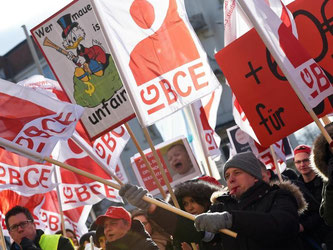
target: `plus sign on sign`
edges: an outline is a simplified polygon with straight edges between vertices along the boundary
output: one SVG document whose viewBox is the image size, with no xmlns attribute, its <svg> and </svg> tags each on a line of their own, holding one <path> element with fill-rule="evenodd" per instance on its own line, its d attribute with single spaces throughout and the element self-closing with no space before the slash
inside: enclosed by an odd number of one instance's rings
<svg viewBox="0 0 333 250">
<path fill-rule="evenodd" d="M 261 145 L 268 146 L 286 136 L 305 126 L 313 121 L 305 109 L 281 71 L 261 40 L 256 31 L 253 29 L 220 51 L 215 56 L 217 61 L 228 81 L 230 86 L 253 129 Z M 331 83 L 333 82 L 333 23 L 329 21 L 333 16 L 333 3 L 329 1 L 311 1 L 297 0 L 288 6 L 295 19 L 299 40 L 302 45 L 320 66 L 323 70 Z M 313 109 L 319 118 L 332 112 L 333 96 L 328 96 Z M 308 81 L 307 84 L 311 84 L 311 79 L 320 81 L 320 75 L 316 69 L 309 67 L 307 74 Z"/>
</svg>

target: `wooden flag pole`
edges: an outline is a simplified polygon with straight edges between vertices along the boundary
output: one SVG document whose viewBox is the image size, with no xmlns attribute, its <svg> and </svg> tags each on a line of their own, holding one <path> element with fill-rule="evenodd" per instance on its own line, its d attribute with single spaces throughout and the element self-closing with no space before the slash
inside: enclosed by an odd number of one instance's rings
<svg viewBox="0 0 333 250">
<path fill-rule="evenodd" d="M 174 204 L 177 208 L 180 208 L 179 204 L 174 193 L 167 177 L 161 162 L 160 157 L 159 157 L 153 144 L 152 140 L 146 127 L 141 128 L 143 129 L 144 134 L 151 149 L 158 166 L 163 179 L 167 187 L 170 194 L 172 200 Z"/>
<path fill-rule="evenodd" d="M 270 145 L 270 149 L 273 159 L 274 163 L 276 167 L 276 171 L 280 182 L 282 182 L 283 181 L 280 170 L 277 159 L 275 151 L 273 145 Z"/>
<path fill-rule="evenodd" d="M 91 157 L 96 163 L 100 166 L 115 180 L 121 185 L 123 185 L 122 181 L 112 172 L 114 171 L 110 171 L 104 162 L 98 157 L 96 155 L 92 150 L 92 147 L 88 148 L 88 145 L 83 142 L 78 138 L 78 134 L 74 133 L 71 138 L 75 143 Z"/>
<path fill-rule="evenodd" d="M 63 236 L 66 237 L 66 230 L 65 226 L 64 217 L 62 206 L 61 198 L 59 188 L 59 184 L 57 176 L 57 167 L 53 168 L 55 169 L 54 174 L 56 185 L 57 194 L 58 198 L 58 202 L 60 214 L 61 222 L 61 229 L 62 227 Z"/>
<path fill-rule="evenodd" d="M 13 152 L 19 152 L 25 156 L 34 159 L 39 159 L 43 161 L 46 161 L 73 172 L 104 184 L 118 190 L 122 187 L 120 185 L 109 181 L 101 177 L 94 175 L 90 173 L 74 167 L 65 163 L 63 163 L 49 157 L 44 157 L 37 153 L 27 149 L 23 148 L 19 145 L 10 141 L 4 139 L 0 137 L 0 145 L 5 148 L 9 148 Z M 165 209 L 169 211 L 177 214 L 191 220 L 195 220 L 195 215 L 193 215 L 175 207 L 155 199 L 147 196 L 143 196 L 145 197 L 141 198 L 145 201 Z M 228 229 L 220 229 L 221 232 L 235 238 L 238 234 Z"/>
<path fill-rule="evenodd" d="M 326 115 L 321 118 L 325 126 L 331 123 L 331 122 L 328 116 Z"/>
<path fill-rule="evenodd" d="M 7 249 L 5 240 L 3 232 L 3 229 L 1 225 L 0 229 L 1 228 L 0 232 L 1 236 L 0 234 L 1 239 L 1 243 L 2 247 L 4 250 Z"/>
<path fill-rule="evenodd" d="M 284 63 L 275 50 L 274 47 L 266 37 L 262 29 L 259 29 L 262 25 L 257 22 L 257 21 L 251 13 L 250 9 L 248 7 L 245 2 L 247 2 L 244 0 L 238 0 L 239 3 L 249 19 L 255 28 L 261 39 L 264 43 L 276 61 L 278 65 L 289 82 L 291 86 L 302 103 L 304 107 L 316 124 L 332 149 L 333 143 L 332 139 L 326 130 L 323 126 L 305 98 L 298 88 L 296 83 L 293 78 L 291 74 L 288 70 Z"/>
<path fill-rule="evenodd" d="M 161 184 L 152 168 L 152 167 L 146 156 L 143 152 L 132 130 L 128 124 L 129 123 L 126 123 L 124 124 L 134 143 L 138 151 L 146 166 L 154 180 L 163 198 L 166 199 L 167 196 Z"/>
</svg>

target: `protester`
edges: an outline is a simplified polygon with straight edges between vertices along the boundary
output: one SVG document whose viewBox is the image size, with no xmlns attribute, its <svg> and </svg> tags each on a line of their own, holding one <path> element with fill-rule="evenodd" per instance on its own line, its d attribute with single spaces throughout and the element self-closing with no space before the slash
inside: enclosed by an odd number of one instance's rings
<svg viewBox="0 0 333 250">
<path fill-rule="evenodd" d="M 73 250 L 74 248 L 70 240 L 58 234 L 52 235 L 47 235 L 41 230 L 36 228 L 33 217 L 29 210 L 27 208 L 19 206 L 15 206 L 6 213 L 5 218 L 5 223 L 9 233 L 14 242 L 12 244 L 10 249 L 13 250 L 19 249 L 26 250 L 57 250 L 55 249 L 64 250 Z"/>
<path fill-rule="evenodd" d="M 136 209 L 131 212 L 132 216 L 132 220 L 137 220 L 141 222 L 144 226 L 145 230 L 149 233 L 152 239 L 156 244 L 160 250 L 169 250 L 173 249 L 172 245 L 171 236 L 167 233 L 159 226 L 157 224 L 150 220 L 146 212 L 140 209 Z"/>
<path fill-rule="evenodd" d="M 66 230 L 66 237 L 70 239 L 75 247 L 78 247 L 79 245 L 79 243 L 76 236 L 74 231 L 70 229 L 66 229 L 65 232 Z M 63 235 L 63 231 L 61 230 L 58 231 L 54 234 L 58 234 Z"/>
<path fill-rule="evenodd" d="M 314 163 L 313 165 L 320 174 L 320 175 L 324 180 L 324 184 L 322 192 L 322 199 L 320 209 L 320 214 L 324 220 L 328 225 L 333 226 L 333 158 L 332 149 L 323 134 L 320 134 L 316 139 L 313 145 L 313 159 Z M 325 127 L 330 136 L 333 137 L 333 128 L 332 123 Z"/>
<path fill-rule="evenodd" d="M 319 213 L 320 203 L 322 198 L 321 194 L 323 186 L 323 181 L 316 173 L 312 167 L 310 161 L 311 147 L 306 145 L 299 145 L 294 150 L 294 163 L 297 170 L 300 174 L 298 178 L 299 183 L 295 182 L 300 188 L 308 204 L 308 209 L 300 217 L 300 230 L 305 249 L 319 249 L 323 246 L 325 246 L 329 249 L 333 249 L 333 230 L 325 224 Z"/>
<path fill-rule="evenodd" d="M 106 250 L 111 250 L 109 249 L 115 250 L 119 249 L 124 250 L 140 249 L 145 250 L 154 250 L 158 249 L 157 245 L 153 241 L 150 236 L 145 230 L 141 222 L 137 220 L 131 220 L 131 216 L 129 212 L 125 209 L 121 207 L 116 207 L 112 206 L 108 208 L 105 214 L 98 217 L 95 222 L 96 224 L 104 227 L 104 234 L 106 238 Z"/>
<path fill-rule="evenodd" d="M 222 186 L 215 178 L 207 176 L 203 176 L 196 179 L 187 181 L 183 183 L 176 185 L 174 189 L 174 193 L 176 197 L 181 209 L 185 211 L 194 215 L 197 215 L 208 211 L 211 205 L 210 197 L 213 193 L 222 189 Z M 193 242 L 185 241 L 181 240 L 187 237 L 183 234 L 187 234 L 187 232 L 183 230 L 176 230 L 182 228 L 178 227 L 174 232 L 173 237 L 173 241 L 175 249 L 191 249 L 189 245 Z M 200 250 L 209 249 L 214 249 L 216 248 L 212 244 L 201 241 L 201 236 L 196 242 L 199 241 L 198 246 Z M 220 249 L 218 247 L 215 249 Z"/>
<path fill-rule="evenodd" d="M 167 153 L 167 159 L 171 168 L 175 173 L 172 177 L 174 181 L 175 180 L 185 177 L 190 174 L 195 172 L 192 162 L 186 149 L 184 145 L 185 144 L 179 143 L 179 144 L 175 144 L 168 148 Z"/>
<path fill-rule="evenodd" d="M 104 228 L 101 226 L 97 226 L 96 232 L 97 246 L 103 250 L 107 249 L 106 248 L 106 239 L 104 233 Z"/>
<path fill-rule="evenodd" d="M 78 250 L 83 250 L 87 248 L 85 247 L 91 245 L 90 239 L 92 236 L 92 238 L 94 245 L 98 245 L 96 243 L 96 231 L 92 230 L 86 233 L 81 236 L 79 242 L 79 246 Z"/>
<path fill-rule="evenodd" d="M 288 249 L 292 250 L 301 249 L 300 240 L 298 236 L 299 229 L 298 214 L 305 208 L 305 204 L 302 195 L 297 187 L 291 186 L 289 190 L 283 189 L 276 185 L 271 186 L 262 180 L 261 169 L 259 161 L 252 152 L 246 152 L 235 155 L 224 164 L 224 175 L 229 189 L 229 193 L 223 193 L 220 191 L 213 194 L 211 199 L 213 202 L 209 212 L 198 215 L 195 220 L 195 225 L 198 231 L 200 231 L 201 240 L 210 242 L 213 239 L 212 245 L 228 250 L 246 249 L 250 250 L 267 249 Z M 133 205 L 147 210 L 151 217 L 164 228 L 173 229 L 174 231 L 179 227 L 186 232 L 186 236 L 189 242 L 194 242 L 201 243 L 197 240 L 198 234 L 193 226 L 193 221 L 180 216 L 149 203 L 141 199 L 148 192 L 142 188 L 127 184 L 120 189 L 119 194 Z M 237 237 L 235 238 L 219 232 L 220 229 L 229 229 L 237 233 Z M 218 239 L 214 236 L 215 232 L 219 235 Z"/>
</svg>

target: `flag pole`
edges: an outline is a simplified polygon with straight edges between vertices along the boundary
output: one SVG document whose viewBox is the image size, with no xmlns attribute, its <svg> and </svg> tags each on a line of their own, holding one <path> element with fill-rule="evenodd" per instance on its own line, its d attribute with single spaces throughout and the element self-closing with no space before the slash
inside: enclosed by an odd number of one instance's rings
<svg viewBox="0 0 333 250">
<path fill-rule="evenodd" d="M 169 181 L 167 177 L 161 162 L 160 158 L 157 153 L 154 145 L 150 136 L 147 128 L 146 127 L 142 127 L 142 129 L 149 145 L 151 149 L 158 166 L 161 174 L 166 186 L 167 186 L 169 192 L 172 200 L 174 204 L 177 208 L 180 208 L 179 204 L 174 193 L 172 189 Z"/>
<path fill-rule="evenodd" d="M 5 240 L 3 232 L 3 229 L 1 225 L 0 235 L 1 233 L 0 238 L 1 236 L 1 243 L 2 247 L 4 250 L 7 249 Z"/>
<path fill-rule="evenodd" d="M 74 167 L 70 165 L 56 160 L 49 157 L 44 157 L 40 154 L 28 149 L 24 148 L 18 144 L 12 142 L 7 140 L 0 137 L 0 145 L 6 149 L 11 149 L 11 152 L 18 153 L 18 152 L 22 154 L 27 157 L 34 159 L 38 159 L 42 161 L 46 161 L 73 172 L 104 184 L 118 190 L 122 187 L 118 184 L 114 183 L 103 178 L 92 174 L 83 170 Z M 191 220 L 195 220 L 195 216 L 187 212 L 168 204 L 150 197 L 144 196 L 142 199 L 145 201 L 165 209 L 169 211 L 177 214 Z M 220 232 L 221 232 L 235 238 L 237 237 L 237 233 L 227 229 L 221 229 Z"/>
<path fill-rule="evenodd" d="M 327 141 L 331 149 L 333 147 L 333 143 L 332 139 L 325 128 L 324 127 L 321 123 L 311 107 L 310 106 L 303 95 L 299 90 L 293 78 L 278 55 L 276 51 L 275 51 L 263 32 L 259 27 L 260 27 L 260 25 L 255 19 L 245 2 L 247 0 L 237 0 L 251 22 L 255 28 L 261 39 L 276 61 L 278 65 L 287 79 L 301 102 L 306 110 L 314 121 Z"/>
<path fill-rule="evenodd" d="M 66 231 L 65 227 L 64 216 L 62 206 L 61 197 L 60 195 L 59 184 L 57 176 L 57 167 L 55 167 L 54 175 L 56 184 L 57 195 L 58 197 L 58 202 L 60 214 L 61 222 L 61 226 L 64 238 L 65 236 L 66 238 Z"/>
<path fill-rule="evenodd" d="M 149 171 L 155 182 L 163 198 L 165 199 L 167 196 L 165 192 L 152 167 L 146 156 L 143 152 L 132 130 L 128 124 L 129 123 L 124 123 L 124 124 L 134 143 L 141 157 Z"/>
<path fill-rule="evenodd" d="M 273 145 L 270 145 L 270 149 L 272 157 L 273 157 L 273 161 L 276 167 L 276 171 L 280 182 L 282 182 L 283 181 L 280 170 L 277 159 L 275 151 Z"/>
<path fill-rule="evenodd" d="M 91 157 L 96 163 L 100 166 L 115 180 L 121 185 L 123 185 L 122 181 L 111 171 L 110 170 L 102 160 L 98 157 L 96 155 L 93 151 L 90 145 L 84 141 L 83 141 L 80 139 L 78 134 L 74 132 L 74 133 L 71 138 L 75 143 Z"/>
<path fill-rule="evenodd" d="M 326 115 L 321 118 L 325 126 L 331 123 L 331 122 L 328 116 Z"/>
</svg>

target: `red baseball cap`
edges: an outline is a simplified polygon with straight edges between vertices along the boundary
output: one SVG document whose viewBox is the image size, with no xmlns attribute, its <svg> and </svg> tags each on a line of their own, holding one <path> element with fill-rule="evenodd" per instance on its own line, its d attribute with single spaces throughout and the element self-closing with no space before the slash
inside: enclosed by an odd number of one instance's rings
<svg viewBox="0 0 333 250">
<path fill-rule="evenodd" d="M 112 206 L 110 207 L 109 207 L 105 214 L 98 217 L 95 222 L 98 225 L 103 225 L 104 221 L 108 218 L 117 219 L 123 219 L 127 221 L 128 221 L 129 224 L 131 224 L 131 215 L 127 210 L 122 207 L 116 207 Z"/>
<path fill-rule="evenodd" d="M 299 145 L 294 149 L 294 155 L 298 154 L 299 153 L 306 153 L 310 155 L 311 151 L 311 147 L 303 144 Z"/>
</svg>

